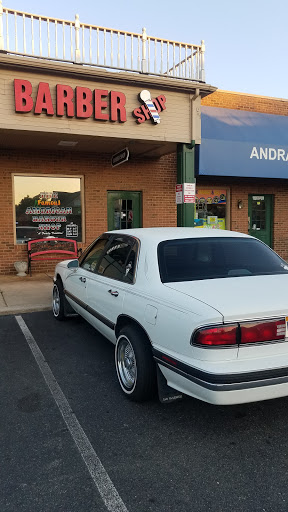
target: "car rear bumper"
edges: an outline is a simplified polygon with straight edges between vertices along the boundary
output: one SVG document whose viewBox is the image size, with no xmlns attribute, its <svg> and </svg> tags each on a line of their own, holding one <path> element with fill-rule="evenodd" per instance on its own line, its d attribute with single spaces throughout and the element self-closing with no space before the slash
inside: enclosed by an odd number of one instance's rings
<svg viewBox="0 0 288 512">
<path fill-rule="evenodd" d="M 207 402 L 220 405 L 238 404 L 271 399 L 288 396 L 288 367 L 279 368 L 245 373 L 221 374 L 209 373 L 178 361 L 166 356 L 155 350 L 154 353 L 154 358 L 166 379 L 169 386 L 186 394 Z"/>
</svg>

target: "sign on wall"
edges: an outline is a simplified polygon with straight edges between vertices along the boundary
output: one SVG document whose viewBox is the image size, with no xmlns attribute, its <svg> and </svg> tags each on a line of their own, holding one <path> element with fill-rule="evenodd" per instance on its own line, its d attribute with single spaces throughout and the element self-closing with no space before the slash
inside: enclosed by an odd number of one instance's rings
<svg viewBox="0 0 288 512">
<path fill-rule="evenodd" d="M 201 189 L 197 188 L 196 193 L 196 204 L 205 204 L 209 205 L 218 204 L 226 204 L 226 190 L 224 189 L 217 189 L 213 188 L 209 189 Z"/>
<path fill-rule="evenodd" d="M 176 187 L 176 204 L 180 204 L 195 203 L 195 183 L 184 183 L 182 184 L 177 184 Z"/>
<path fill-rule="evenodd" d="M 49 236 L 61 237 L 74 239 L 78 241 L 82 241 L 82 215 L 81 192 L 81 178 L 67 177 L 21 176 L 14 176 L 15 213 L 16 225 L 16 239 L 17 243 L 23 243 L 31 239 L 41 238 Z"/>
<path fill-rule="evenodd" d="M 151 99 L 151 94 L 149 90 L 144 90 L 139 93 L 139 98 L 144 104 L 139 108 L 134 109 L 133 114 L 139 124 L 140 124 L 150 119 L 156 124 L 160 124 L 160 112 L 166 109 L 166 97 L 163 95 L 158 96 L 157 98 Z"/>
<path fill-rule="evenodd" d="M 129 150 L 128 148 L 124 148 L 124 149 L 113 155 L 111 159 L 111 163 L 112 167 L 115 167 L 125 162 L 129 159 Z"/>
<path fill-rule="evenodd" d="M 199 166 L 198 175 L 260 178 L 288 178 L 288 117 L 284 115 L 267 114 L 256 112 L 236 110 L 224 108 L 201 106 L 201 130 L 202 134 L 201 145 L 199 149 Z"/>
<path fill-rule="evenodd" d="M 176 204 L 182 204 L 183 202 L 183 184 L 177 184 L 176 187 Z"/>
<path fill-rule="evenodd" d="M 44 114 L 51 116 L 66 116 L 70 118 L 87 118 L 94 117 L 95 120 L 103 121 L 122 122 L 126 122 L 126 97 L 124 93 L 117 91 L 111 91 L 99 89 L 92 90 L 86 87 L 75 87 L 74 90 L 71 86 L 59 84 L 56 85 L 56 102 L 53 104 L 49 83 L 43 82 L 39 83 L 36 97 L 33 97 L 31 81 L 26 80 L 14 79 L 15 112 L 24 113 L 32 112 L 37 115 Z"/>
<path fill-rule="evenodd" d="M 39 82 L 36 94 L 33 91 L 32 83 L 24 79 L 14 79 L 14 91 L 15 113 L 28 113 L 32 112 L 35 116 L 43 114 L 52 117 L 54 116 L 83 119 L 92 118 L 96 121 L 105 121 L 125 123 L 127 120 L 126 96 L 123 92 L 103 89 L 91 89 L 87 87 L 76 86 L 75 89 L 68 85 L 60 84 L 56 84 L 56 98 L 53 102 L 54 91 L 48 82 Z M 151 99 L 151 95 L 148 90 L 144 90 L 139 93 L 139 99 L 143 104 L 139 107 L 135 108 L 131 113 L 139 124 L 143 123 L 149 119 L 156 125 L 160 123 L 160 112 L 166 109 L 166 98 L 163 94 Z"/>
</svg>

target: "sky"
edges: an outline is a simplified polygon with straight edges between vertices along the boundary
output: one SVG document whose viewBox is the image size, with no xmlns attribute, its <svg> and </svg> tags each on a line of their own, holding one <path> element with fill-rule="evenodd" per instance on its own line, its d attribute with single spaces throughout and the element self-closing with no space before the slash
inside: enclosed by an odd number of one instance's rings
<svg viewBox="0 0 288 512">
<path fill-rule="evenodd" d="M 189 0 L 140 0 L 111 0 L 107 1 L 91 0 L 51 0 L 47 2 L 36 0 L 3 0 L 3 7 L 68 20 L 74 20 L 75 14 L 79 14 L 80 21 L 104 27 L 140 33 L 145 26 L 148 35 L 192 44 L 200 44 L 203 39 L 206 47 L 205 60 L 206 82 L 220 89 L 288 99 L 288 68 L 287 64 L 288 42 L 288 0 L 243 0 L 235 2 L 226 0 L 206 0 L 202 2 Z"/>
</svg>

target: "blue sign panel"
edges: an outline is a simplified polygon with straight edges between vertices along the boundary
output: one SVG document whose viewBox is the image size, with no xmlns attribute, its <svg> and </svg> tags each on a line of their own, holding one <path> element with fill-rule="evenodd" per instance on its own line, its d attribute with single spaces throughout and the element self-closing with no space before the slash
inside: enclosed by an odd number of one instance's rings
<svg viewBox="0 0 288 512">
<path fill-rule="evenodd" d="M 245 177 L 280 178 L 288 179 L 288 116 L 282 116 L 211 107 L 201 107 L 201 124 L 202 128 L 201 143 L 199 150 L 199 164 L 198 175 Z"/>
</svg>

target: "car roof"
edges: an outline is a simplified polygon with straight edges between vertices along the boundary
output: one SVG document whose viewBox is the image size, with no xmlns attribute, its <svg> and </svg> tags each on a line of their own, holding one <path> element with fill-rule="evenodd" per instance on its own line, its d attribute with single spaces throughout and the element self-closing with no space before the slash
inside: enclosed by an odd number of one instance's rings
<svg viewBox="0 0 288 512">
<path fill-rule="evenodd" d="M 142 240 L 150 240 L 154 242 L 158 242 L 168 240 L 189 238 L 222 237 L 254 238 L 242 233 L 219 229 L 202 228 L 184 227 L 156 227 L 154 228 L 141 228 L 117 230 L 107 232 L 122 235 L 127 235 L 136 237 Z"/>
</svg>

